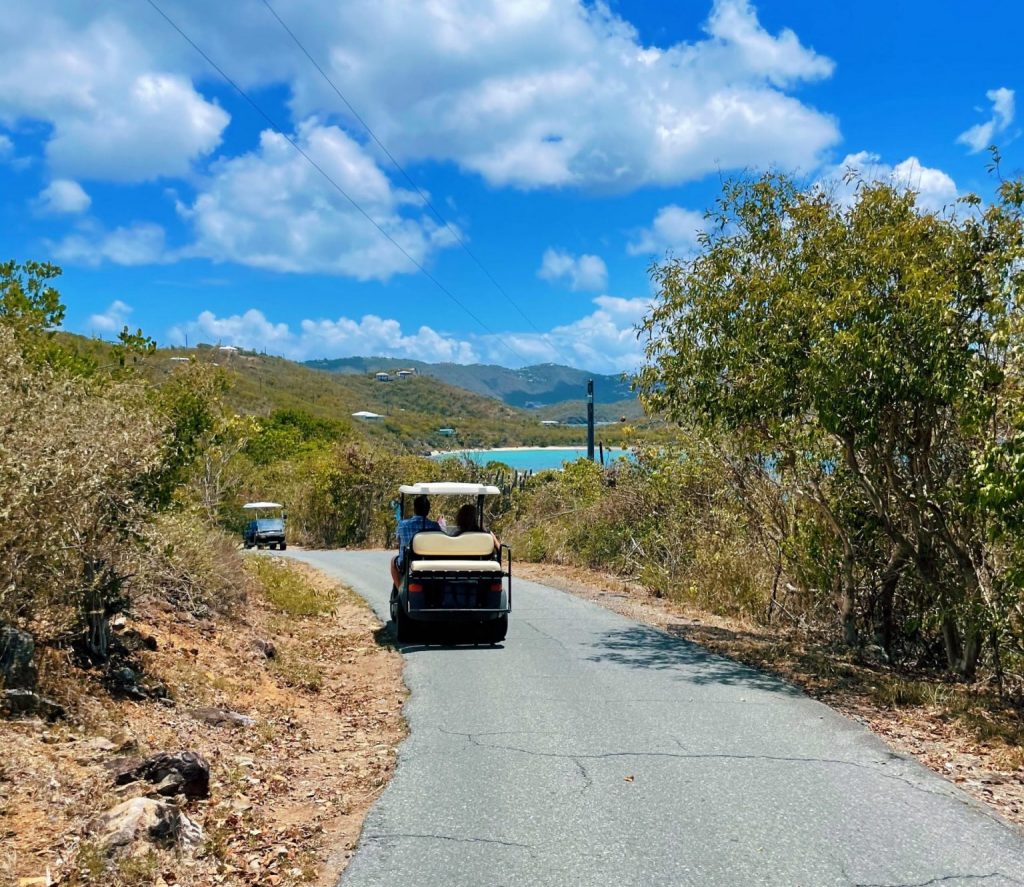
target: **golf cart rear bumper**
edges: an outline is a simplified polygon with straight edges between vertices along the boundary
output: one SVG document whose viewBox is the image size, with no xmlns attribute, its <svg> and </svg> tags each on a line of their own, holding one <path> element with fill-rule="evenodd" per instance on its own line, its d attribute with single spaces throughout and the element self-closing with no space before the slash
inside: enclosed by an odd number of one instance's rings
<svg viewBox="0 0 1024 887">
<path fill-rule="evenodd" d="M 425 622 L 452 623 L 473 623 L 491 621 L 509 614 L 509 608 L 495 609 L 473 608 L 423 608 L 419 609 L 409 608 L 408 617 L 414 621 Z"/>
</svg>

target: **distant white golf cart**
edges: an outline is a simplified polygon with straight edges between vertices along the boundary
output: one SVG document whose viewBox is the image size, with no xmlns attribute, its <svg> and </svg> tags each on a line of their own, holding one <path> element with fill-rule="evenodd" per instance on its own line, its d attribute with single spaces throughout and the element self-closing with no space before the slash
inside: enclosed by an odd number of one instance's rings
<svg viewBox="0 0 1024 887">
<path fill-rule="evenodd" d="M 497 487 L 472 483 L 432 482 L 400 486 L 399 518 L 406 517 L 406 498 L 424 495 L 431 497 L 458 497 L 475 501 L 478 532 L 465 532 L 455 536 L 435 531 L 417 532 L 401 554 L 402 571 L 399 587 L 392 587 L 390 609 L 398 642 L 406 642 L 423 639 L 427 625 L 462 625 L 469 629 L 477 642 L 496 644 L 505 640 L 511 608 L 512 563 L 511 550 L 506 544 L 496 548 L 494 537 L 484 529 L 484 497 L 501 494 Z"/>
<path fill-rule="evenodd" d="M 286 550 L 284 505 L 273 502 L 250 502 L 241 507 L 251 516 L 243 531 L 243 544 L 246 549 L 256 548 L 261 550 L 265 545 L 273 549 Z"/>
</svg>

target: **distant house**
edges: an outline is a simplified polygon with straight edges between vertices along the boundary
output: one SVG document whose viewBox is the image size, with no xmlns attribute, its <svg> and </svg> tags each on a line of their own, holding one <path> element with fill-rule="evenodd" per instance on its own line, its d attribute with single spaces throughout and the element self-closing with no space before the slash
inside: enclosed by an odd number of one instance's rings
<svg viewBox="0 0 1024 887">
<path fill-rule="evenodd" d="M 225 346 L 219 346 L 218 350 L 223 353 L 230 355 L 238 352 L 240 350 L 234 346 L 227 345 Z"/>
<path fill-rule="evenodd" d="M 380 414 L 368 411 L 358 411 L 353 413 L 352 412 L 352 417 L 364 421 L 379 421 L 385 417 Z"/>
<path fill-rule="evenodd" d="M 188 363 L 192 360 L 188 357 L 169 357 L 170 362 L 175 363 Z"/>
<path fill-rule="evenodd" d="M 561 424 L 558 420 L 543 420 L 539 423 L 543 426 L 557 426 Z"/>
<path fill-rule="evenodd" d="M 418 374 L 415 368 L 410 368 L 408 369 L 402 369 L 398 370 L 396 375 L 400 379 L 405 379 Z"/>
<path fill-rule="evenodd" d="M 438 434 L 443 436 L 450 437 L 456 435 L 456 429 L 449 427 L 443 427 L 438 429 Z"/>
<path fill-rule="evenodd" d="M 387 382 L 391 381 L 390 375 L 386 372 L 381 371 L 375 374 L 376 381 L 381 382 Z"/>
</svg>

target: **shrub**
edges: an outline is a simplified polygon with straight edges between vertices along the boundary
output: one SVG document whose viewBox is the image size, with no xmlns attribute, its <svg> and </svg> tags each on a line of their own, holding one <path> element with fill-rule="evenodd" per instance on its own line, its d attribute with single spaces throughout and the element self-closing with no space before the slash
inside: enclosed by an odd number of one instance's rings
<svg viewBox="0 0 1024 887">
<path fill-rule="evenodd" d="M 207 611 L 232 612 L 244 603 L 251 583 L 236 541 L 220 531 L 207 529 L 199 515 L 188 512 L 172 512 L 158 515 L 143 531 L 144 545 L 136 555 L 135 584 L 140 595 L 160 597 L 196 615 L 204 615 Z"/>
<path fill-rule="evenodd" d="M 3 504 L 0 525 L 0 620 L 28 629 L 42 638 L 54 637 L 79 629 L 89 614 L 101 636 L 105 618 L 126 604 L 125 582 L 134 541 L 144 529 L 147 511 L 139 490 L 139 480 L 158 463 L 161 435 L 138 387 L 127 383 L 114 384 L 100 392 L 85 379 L 62 377 L 45 365 L 28 365 L 11 331 L 0 325 L 0 500 Z M 103 636 L 90 639 L 102 648 Z"/>
</svg>

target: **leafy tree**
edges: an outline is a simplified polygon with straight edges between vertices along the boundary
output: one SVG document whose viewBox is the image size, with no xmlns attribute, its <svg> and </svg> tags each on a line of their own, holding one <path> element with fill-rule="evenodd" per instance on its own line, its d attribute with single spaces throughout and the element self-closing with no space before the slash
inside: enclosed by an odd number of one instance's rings
<svg viewBox="0 0 1024 887">
<path fill-rule="evenodd" d="M 48 332 L 59 326 L 66 314 L 58 292 L 49 282 L 60 276 L 62 271 L 58 266 L 34 261 L 18 262 L 13 260 L 0 264 L 0 320 L 20 337 Z"/>
<path fill-rule="evenodd" d="M 112 354 L 119 369 L 123 371 L 130 369 L 141 360 L 155 353 L 157 346 L 155 340 L 144 334 L 141 328 L 132 333 L 126 324 L 118 335 L 118 341 L 111 347 Z"/>
<path fill-rule="evenodd" d="M 847 642 L 854 642 L 866 567 L 881 616 L 883 637 L 892 638 L 893 600 L 909 569 L 929 596 L 929 611 L 939 624 L 949 667 L 968 677 L 974 674 L 986 625 L 992 622 L 997 561 L 988 541 L 973 464 L 999 436 L 993 411 L 1010 395 L 1004 355 L 1019 346 L 1016 295 L 1021 273 L 1021 189 L 1018 182 L 1003 185 L 997 202 L 983 211 L 971 199 L 968 219 L 921 211 L 914 193 L 883 183 L 859 183 L 852 201 L 845 204 L 820 187 L 802 190 L 786 177 L 772 174 L 726 185 L 699 256 L 689 261 L 672 260 L 652 270 L 662 297 L 644 323 L 649 363 L 637 380 L 647 406 L 673 419 L 732 436 L 746 453 L 766 460 L 816 512 L 838 546 L 839 606 Z M 874 529 L 882 531 L 883 547 L 865 544 Z"/>
</svg>

